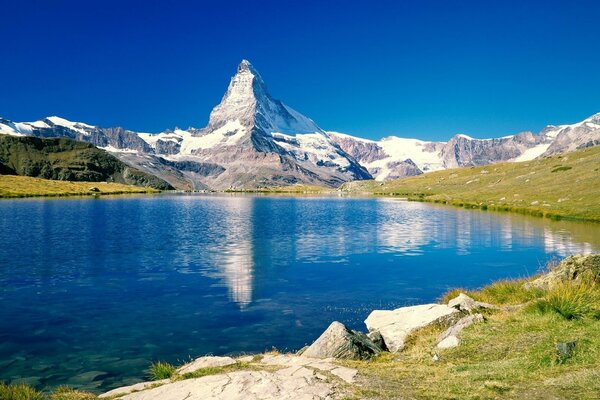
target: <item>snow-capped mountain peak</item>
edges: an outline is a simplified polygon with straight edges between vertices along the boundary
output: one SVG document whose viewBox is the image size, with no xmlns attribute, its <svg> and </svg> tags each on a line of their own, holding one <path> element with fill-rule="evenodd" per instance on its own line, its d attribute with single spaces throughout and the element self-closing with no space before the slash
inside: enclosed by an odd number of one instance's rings
<svg viewBox="0 0 600 400">
<path fill-rule="evenodd" d="M 236 74 L 232 77 L 227 90 L 220 103 L 212 110 L 206 131 L 210 132 L 220 128 L 228 122 L 237 121 L 247 129 L 257 128 L 265 133 L 270 134 L 276 132 L 290 134 L 323 132 L 313 121 L 275 99 L 270 95 L 262 78 L 258 72 L 249 61 L 243 59 L 238 66 Z"/>
</svg>

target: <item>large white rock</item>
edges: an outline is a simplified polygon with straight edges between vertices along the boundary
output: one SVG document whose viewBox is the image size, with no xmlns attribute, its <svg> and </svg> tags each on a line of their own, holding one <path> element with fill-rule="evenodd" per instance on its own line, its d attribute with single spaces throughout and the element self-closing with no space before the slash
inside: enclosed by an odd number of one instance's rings
<svg viewBox="0 0 600 400">
<path fill-rule="evenodd" d="M 411 333 L 419 329 L 435 323 L 445 324 L 449 324 L 456 320 L 459 314 L 458 310 L 447 305 L 431 304 L 420 305 L 400 308 L 393 310 L 376 310 L 371 313 L 365 321 L 366 326 L 370 332 L 379 331 L 383 338 L 386 345 L 390 352 L 397 352 L 403 350 L 405 346 L 405 340 Z"/>
<path fill-rule="evenodd" d="M 129 394 L 122 398 L 126 400 L 256 400 L 308 400 L 331 399 L 338 397 L 335 386 L 323 379 L 313 370 L 302 366 L 285 368 L 274 373 L 263 371 L 241 371 L 225 374 L 207 376 L 200 378 L 183 380 L 144 391 Z"/>
<path fill-rule="evenodd" d="M 163 379 L 163 380 L 140 382 L 133 385 L 126 386 L 117 388 L 104 393 L 97 397 L 101 398 L 116 396 L 120 396 L 134 392 L 140 391 L 154 387 L 157 387 L 171 382 L 170 379 Z"/>
<path fill-rule="evenodd" d="M 189 363 L 188 363 L 177 369 L 178 374 L 182 374 L 191 373 L 203 368 L 214 367 L 220 367 L 235 364 L 236 360 L 230 357 L 205 356 L 196 359 Z"/>
</svg>

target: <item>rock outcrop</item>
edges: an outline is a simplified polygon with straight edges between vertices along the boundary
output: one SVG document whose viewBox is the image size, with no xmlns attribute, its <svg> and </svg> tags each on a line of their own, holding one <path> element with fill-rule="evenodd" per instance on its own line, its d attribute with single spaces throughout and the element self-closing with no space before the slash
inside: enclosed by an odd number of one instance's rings
<svg viewBox="0 0 600 400">
<path fill-rule="evenodd" d="M 481 302 L 475 300 L 463 293 L 460 293 L 457 297 L 453 299 L 448 302 L 448 306 L 455 308 L 460 311 L 463 311 L 469 313 L 481 309 L 493 309 L 497 307 L 487 303 Z"/>
<path fill-rule="evenodd" d="M 471 314 L 473 315 L 468 315 L 460 319 L 441 334 L 438 338 L 438 342 L 436 347 L 442 349 L 456 347 L 460 344 L 460 339 L 458 335 L 461 331 L 467 327 L 472 325 L 478 322 L 482 322 L 485 320 L 482 314 Z"/>
<path fill-rule="evenodd" d="M 118 388 L 99 396 L 103 398 L 111 398 L 116 395 L 118 399 L 137 400 L 237 400 L 255 399 L 266 400 L 286 399 L 295 400 L 330 400 L 343 397 L 345 393 L 344 385 L 354 383 L 357 370 L 335 364 L 335 359 L 318 359 L 301 356 L 278 354 L 266 354 L 255 361 L 253 357 L 243 357 L 237 360 L 226 357 L 201 357 L 186 366 L 190 367 L 195 363 L 204 367 L 230 365 L 231 359 L 235 363 L 242 360 L 252 363 L 251 369 L 205 376 L 200 378 L 165 380 L 150 382 L 142 382 L 135 385 Z M 177 371 L 185 371 L 183 366 Z"/>
<path fill-rule="evenodd" d="M 432 304 L 420 305 L 400 308 L 393 310 L 376 310 L 371 313 L 365 321 L 366 326 L 370 332 L 377 331 L 381 334 L 386 345 L 390 352 L 397 352 L 403 350 L 405 346 L 405 341 L 408 336 L 417 330 L 433 324 L 439 324 L 448 325 L 457 320 L 461 313 L 455 308 L 446 305 Z"/>
<path fill-rule="evenodd" d="M 549 272 L 530 282 L 524 285 L 527 288 L 550 289 L 561 283 L 570 282 L 593 282 L 597 283 L 600 282 L 600 255 L 596 254 L 590 255 L 579 255 L 569 257 L 563 260 L 556 266 L 552 268 Z"/>
<path fill-rule="evenodd" d="M 302 352 L 302 355 L 306 357 L 325 358 L 330 357 L 344 359 L 369 359 L 383 350 L 374 343 L 371 340 L 366 334 L 349 329 L 339 322 L 335 321 L 323 333 L 315 342 Z"/>
</svg>

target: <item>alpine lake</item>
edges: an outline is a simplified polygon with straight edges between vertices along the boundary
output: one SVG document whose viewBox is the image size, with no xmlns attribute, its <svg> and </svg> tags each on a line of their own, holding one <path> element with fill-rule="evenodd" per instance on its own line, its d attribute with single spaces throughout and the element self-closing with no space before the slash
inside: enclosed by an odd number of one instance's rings
<svg viewBox="0 0 600 400">
<path fill-rule="evenodd" d="M 434 301 L 453 287 L 476 288 L 498 279 L 523 277 L 537 273 L 549 260 L 600 250 L 600 224 L 551 220 L 508 213 L 498 213 L 382 198 L 306 197 L 248 195 L 165 194 L 134 197 L 1 200 L 0 210 L 0 381 L 29 384 L 41 389 L 67 385 L 97 393 L 146 379 L 148 365 L 157 360 L 178 364 L 202 355 L 252 354 L 267 350 L 294 351 L 313 341 L 335 319 L 354 329 L 366 330 L 363 321 L 371 311 Z"/>
</svg>

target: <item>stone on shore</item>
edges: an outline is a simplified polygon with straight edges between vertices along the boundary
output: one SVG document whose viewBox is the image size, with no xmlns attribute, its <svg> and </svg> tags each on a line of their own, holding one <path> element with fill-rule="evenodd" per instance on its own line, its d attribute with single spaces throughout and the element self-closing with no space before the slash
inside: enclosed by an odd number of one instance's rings
<svg viewBox="0 0 600 400">
<path fill-rule="evenodd" d="M 371 313 L 365 321 L 366 326 L 370 332 L 378 331 L 381 335 L 386 345 L 390 352 L 397 352 L 403 350 L 405 346 L 405 340 L 410 334 L 419 329 L 434 324 L 439 324 L 448 325 L 457 320 L 460 313 L 457 309 L 446 305 L 432 304 L 420 305 L 400 308 L 393 310 L 376 310 Z"/>
<path fill-rule="evenodd" d="M 468 315 L 464 317 L 459 320 L 445 331 L 438 337 L 438 341 L 437 348 L 443 349 L 457 347 L 460 343 L 460 339 L 458 335 L 462 330 L 471 325 L 475 323 L 482 322 L 485 320 L 482 314 L 474 314 L 472 315 Z"/>
<path fill-rule="evenodd" d="M 339 322 L 334 321 L 312 345 L 302 352 L 302 357 L 325 358 L 330 357 L 344 359 L 368 359 L 381 352 L 381 348 L 376 345 L 363 333 L 355 331 L 349 329 Z"/>
<path fill-rule="evenodd" d="M 187 373 L 191 373 L 203 368 L 214 367 L 221 367 L 235 364 L 236 360 L 230 357 L 205 356 L 196 359 L 191 362 L 184 365 L 177 369 L 177 372 L 182 375 Z"/>
<path fill-rule="evenodd" d="M 463 293 L 460 293 L 458 296 L 448 302 L 448 306 L 458 309 L 460 311 L 470 312 L 475 311 L 479 309 L 492 309 L 497 307 L 487 303 L 481 302 L 475 300 Z"/>
</svg>

